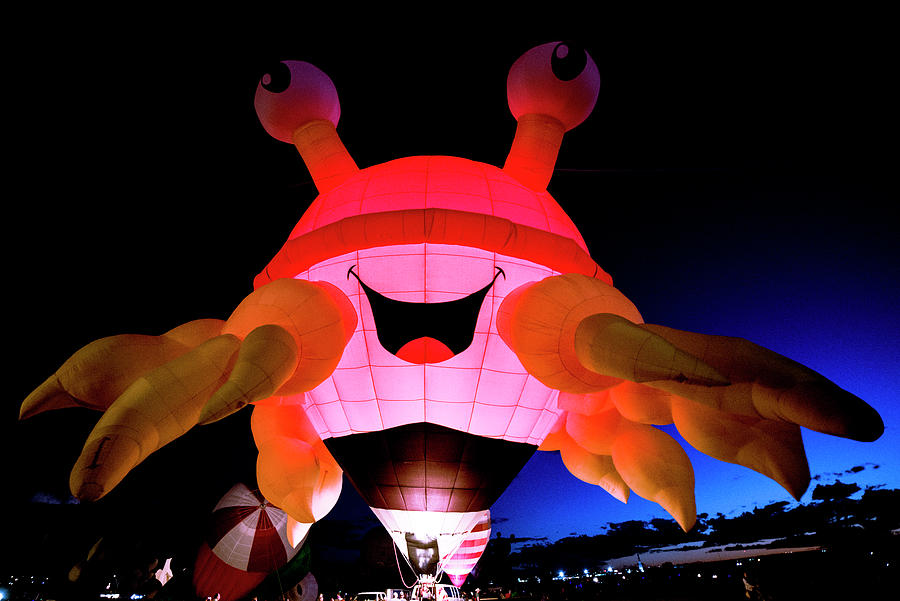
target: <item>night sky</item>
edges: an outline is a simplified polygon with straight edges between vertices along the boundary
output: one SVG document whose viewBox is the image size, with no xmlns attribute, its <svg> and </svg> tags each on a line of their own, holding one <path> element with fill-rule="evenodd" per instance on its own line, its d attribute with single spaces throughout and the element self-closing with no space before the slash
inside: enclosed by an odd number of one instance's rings
<svg viewBox="0 0 900 601">
<path fill-rule="evenodd" d="M 14 144 L 4 246 L 8 326 L 7 393 L 1 416 L 6 516 L 40 501 L 66 501 L 68 473 L 95 418 L 88 410 L 66 410 L 16 423 L 19 402 L 75 350 L 98 337 L 121 333 L 157 334 L 199 316 L 224 318 L 251 289 L 252 279 L 278 250 L 316 192 L 295 149 L 267 137 L 251 106 L 256 83 L 270 61 L 296 58 L 314 63 L 334 79 L 343 106 L 338 132 L 360 167 L 414 154 L 453 154 L 501 166 L 516 131 L 504 97 L 506 74 L 516 58 L 536 44 L 572 37 L 583 44 L 598 64 L 603 84 L 592 117 L 566 136 L 550 191 L 578 225 L 594 257 L 650 322 L 711 334 L 741 336 L 793 358 L 868 401 L 884 417 L 886 432 L 876 443 L 857 443 L 804 431 L 812 475 L 820 480 L 900 487 L 900 402 L 900 327 L 897 225 L 888 208 L 896 203 L 894 114 L 889 114 L 887 40 L 883 15 L 773 13 L 609 14 L 585 27 L 583 16 L 571 15 L 572 29 L 481 22 L 448 29 L 370 26 L 359 35 L 307 15 L 232 15 L 221 22 L 198 15 L 127 15 L 102 25 L 83 13 L 27 23 L 30 34 L 11 68 Z M 187 507 L 208 507 L 239 478 L 253 478 L 254 451 L 244 413 L 178 441 L 142 466 L 101 507 L 146 525 Z M 667 516 L 655 505 L 633 496 L 626 506 L 568 474 L 556 453 L 538 453 L 493 508 L 496 532 L 553 540 L 572 532 L 594 534 L 609 522 Z M 698 512 L 727 513 L 791 497 L 763 476 L 689 452 L 696 468 Z M 359 506 L 343 498 L 338 510 Z"/>
</svg>

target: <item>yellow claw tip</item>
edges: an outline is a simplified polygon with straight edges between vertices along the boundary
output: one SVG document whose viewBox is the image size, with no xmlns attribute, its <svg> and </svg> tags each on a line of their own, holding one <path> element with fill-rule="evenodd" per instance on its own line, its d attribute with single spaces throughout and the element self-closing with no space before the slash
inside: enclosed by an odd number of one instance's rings
<svg viewBox="0 0 900 601">
<path fill-rule="evenodd" d="M 199 416 L 197 420 L 197 425 L 207 425 L 214 422 L 219 420 L 225 417 L 225 415 L 218 416 L 216 412 L 210 410 L 206 407 L 204 407 Z"/>
<path fill-rule="evenodd" d="M 104 488 L 100 484 L 93 482 L 82 482 L 78 487 L 72 487 L 72 493 L 79 501 L 86 502 L 92 502 L 97 500 L 104 496 L 105 492 Z"/>
<path fill-rule="evenodd" d="M 696 516 L 693 512 L 689 515 L 673 516 L 677 522 L 684 532 L 688 532 L 695 526 L 696 522 Z"/>
<path fill-rule="evenodd" d="M 660 491 L 654 496 L 653 500 L 661 506 L 672 516 L 682 529 L 683 531 L 688 532 L 696 523 L 696 508 L 692 491 L 688 494 L 686 494 L 678 488 L 668 488 Z"/>
<path fill-rule="evenodd" d="M 791 496 L 794 500 L 799 502 L 804 494 L 808 487 L 804 487 L 803 489 L 792 489 L 786 486 L 782 485 L 785 489 Z"/>
<path fill-rule="evenodd" d="M 64 408 L 72 405 L 60 404 L 49 402 L 44 399 L 32 401 L 27 400 L 21 405 L 18 419 L 21 420 L 27 419 L 44 412 L 53 409 Z"/>
<path fill-rule="evenodd" d="M 287 524 L 287 536 L 289 544 L 294 548 L 296 548 L 305 541 L 306 536 L 313 523 L 301 522 L 288 515 Z"/>
<path fill-rule="evenodd" d="M 627 504 L 629 498 L 630 488 L 611 485 L 609 486 L 604 486 L 604 489 L 614 498 L 622 503 Z M 602 482 L 600 486 L 603 486 Z"/>
<path fill-rule="evenodd" d="M 54 374 L 28 395 L 21 405 L 19 413 L 20 421 L 49 410 L 79 406 L 63 388 Z"/>
<path fill-rule="evenodd" d="M 764 466 L 755 465 L 751 462 L 745 463 L 739 462 L 739 463 L 764 475 L 778 483 L 787 492 L 798 502 L 808 488 L 810 480 L 810 476 L 808 468 L 805 464 L 802 470 L 796 468 L 792 469 L 788 466 L 780 465 L 776 460 L 770 460 L 764 464 Z"/>
<path fill-rule="evenodd" d="M 211 414 L 203 419 L 199 420 L 197 425 L 203 426 L 218 422 L 233 414 L 236 411 L 231 411 L 227 412 L 222 412 Z"/>
<path fill-rule="evenodd" d="M 848 420 L 845 432 L 838 435 L 843 435 L 850 439 L 862 442 L 873 442 L 880 438 L 884 432 L 884 421 L 878 412 L 862 400 L 857 399 L 859 403 L 854 403 L 856 409 L 854 418 Z"/>
<path fill-rule="evenodd" d="M 29 405 L 27 401 L 21 405 L 18 417 L 20 421 L 31 417 L 39 412 L 35 410 L 34 406 L 30 404 Z"/>
<path fill-rule="evenodd" d="M 823 433 L 864 442 L 874 442 L 884 433 L 884 422 L 877 410 L 858 397 L 820 376 L 811 380 L 800 382 L 788 388 L 772 388 L 770 393 L 753 398 L 754 406 L 761 415 L 790 422 Z"/>
</svg>

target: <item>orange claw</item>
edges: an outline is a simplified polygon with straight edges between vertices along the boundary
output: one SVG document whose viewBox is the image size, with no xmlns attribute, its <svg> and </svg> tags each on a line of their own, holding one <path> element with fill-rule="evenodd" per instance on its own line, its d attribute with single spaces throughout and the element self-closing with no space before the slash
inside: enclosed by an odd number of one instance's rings
<svg viewBox="0 0 900 601">
<path fill-rule="evenodd" d="M 264 400 L 274 394 L 290 394 L 311 389 L 332 373 L 356 324 L 357 316 L 348 298 L 332 284 L 285 279 L 272 282 L 251 293 L 236 309 L 229 320 L 200 320 L 182 325 L 161 336 L 122 335 L 101 339 L 82 348 L 23 402 L 20 416 L 24 418 L 49 409 L 76 406 L 105 410 L 86 443 L 69 479 L 73 494 L 83 500 L 99 500 L 147 456 L 199 424 L 217 420 L 250 403 Z M 328 505 L 330 497 L 319 495 L 318 506 Z M 329 491 L 333 491 L 334 469 L 330 469 Z M 335 463 L 329 454 L 320 461 Z"/>
<path fill-rule="evenodd" d="M 244 340 L 235 365 L 227 381 L 213 396 L 201 414 L 200 423 L 209 423 L 225 417 L 250 403 L 263 400 L 275 394 L 284 395 L 300 393 L 312 389 L 330 375 L 340 360 L 345 346 L 356 326 L 357 315 L 350 301 L 336 286 L 323 282 L 311 282 L 286 278 L 273 281 L 248 296 L 235 310 L 223 328 L 223 332 L 235 334 Z"/>
<path fill-rule="evenodd" d="M 357 314 L 349 298 L 337 287 L 327 282 L 312 282 L 287 278 L 281 278 L 263 286 L 250 295 L 235 309 L 223 328 L 223 333 L 232 333 L 243 339 L 260 325 L 277 325 L 289 333 L 297 344 L 299 361 L 292 376 L 278 388 L 277 395 L 294 394 L 312 389 L 330 375 L 341 358 L 345 346 L 355 330 L 357 323 Z"/>
<path fill-rule="evenodd" d="M 594 454 L 581 447 L 570 438 L 560 449 L 561 458 L 568 471 L 579 479 L 590 484 L 600 486 L 612 496 L 623 503 L 627 503 L 629 497 L 630 489 L 616 469 L 611 456 Z"/>
<path fill-rule="evenodd" d="M 634 422 L 657 425 L 664 425 L 673 423 L 671 404 L 671 395 L 665 391 L 628 381 L 624 381 L 619 385 L 611 389 L 608 393 L 612 402 L 623 417 Z"/>
<path fill-rule="evenodd" d="M 299 362 L 299 350 L 294 339 L 288 331 L 278 325 L 266 324 L 253 329 L 243 341 L 234 366 L 225 382 L 208 400 L 199 417 L 199 424 L 207 424 L 224 418 L 252 402 L 270 397 L 294 374 Z"/>
<path fill-rule="evenodd" d="M 225 321 L 213 319 L 203 319 L 186 323 L 160 336 L 134 335 L 120 335 L 103 338 L 90 343 L 73 354 L 60 368 L 25 399 L 20 408 L 20 419 L 25 419 L 48 410 L 72 407 L 83 407 L 101 411 L 106 410 L 125 389 L 140 376 L 176 358 L 202 342 L 219 334 Z"/>
<path fill-rule="evenodd" d="M 652 426 L 632 422 L 621 416 L 612 404 L 606 409 L 590 416 L 567 413 L 565 430 L 578 449 L 568 446 L 564 438 L 559 438 L 560 452 L 565 452 L 564 461 L 576 477 L 587 481 L 605 469 L 601 456 L 610 456 L 616 475 L 613 480 L 605 479 L 605 485 L 614 484 L 619 476 L 626 487 L 639 496 L 658 503 L 675 518 L 685 531 L 691 528 L 696 518 L 696 511 L 693 491 L 694 475 L 690 460 L 677 442 L 664 432 Z"/>
<path fill-rule="evenodd" d="M 566 465 L 579 479 L 599 481 L 606 464 L 600 457 L 611 456 L 617 472 L 634 493 L 662 504 L 686 530 L 694 523 L 693 471 L 683 450 L 670 436 L 650 426 L 673 423 L 691 445 L 710 456 L 749 467 L 777 481 L 795 497 L 801 496 L 809 484 L 809 471 L 798 426 L 868 442 L 881 436 L 884 425 L 879 415 L 869 405 L 812 370 L 760 346 L 738 338 L 698 334 L 644 323 L 634 306 L 620 292 L 604 281 L 577 274 L 565 274 L 526 284 L 508 294 L 498 310 L 496 329 L 530 374 L 548 386 L 560 390 L 557 407 L 564 413 L 540 449 L 562 451 Z"/>
<path fill-rule="evenodd" d="M 645 328 L 658 334 L 713 366 L 733 383 L 729 386 L 707 388 L 676 382 L 653 382 L 653 386 L 730 413 L 793 423 L 820 432 L 862 441 L 873 441 L 880 437 L 884 429 L 883 421 L 876 411 L 861 399 L 846 391 L 816 372 L 794 361 L 744 339 L 687 332 L 661 326 L 645 324 Z"/>
<path fill-rule="evenodd" d="M 251 423 L 255 442 L 259 450 L 257 465 L 257 479 L 260 490 L 266 498 L 279 507 L 300 524 L 310 524 L 324 517 L 336 503 L 342 487 L 342 471 L 313 428 L 299 404 L 293 404 L 292 399 L 283 399 L 278 405 L 259 405 L 254 407 Z"/>
<path fill-rule="evenodd" d="M 187 353 L 139 378 L 109 407 L 90 434 L 70 477 L 70 489 L 78 499 L 90 501 L 99 499 L 120 482 L 129 471 L 153 452 L 177 438 L 194 426 L 205 402 L 224 379 L 223 374 L 241 342 L 233 335 L 222 335 L 207 341 Z"/>
<path fill-rule="evenodd" d="M 636 308 L 620 291 L 600 280 L 578 274 L 566 274 L 547 278 L 536 283 L 526 284 L 508 295 L 499 308 L 497 326 L 499 334 L 533 376 L 548 386 L 567 392 L 588 393 L 609 388 L 624 379 L 639 382 L 670 379 L 712 386 L 726 384 L 727 380 L 711 367 L 643 326 L 641 317 Z"/>
<path fill-rule="evenodd" d="M 696 508 L 694 494 L 694 472 L 689 459 L 679 444 L 665 432 L 651 426 L 635 424 L 634 426 L 623 430 L 612 446 L 612 459 L 616 469 L 626 484 L 639 496 L 657 502 L 675 519 L 685 532 L 690 530 L 696 521 Z"/>
<path fill-rule="evenodd" d="M 575 332 L 575 351 L 580 363 L 595 372 L 635 382 L 646 382 L 662 380 L 683 381 L 704 386 L 720 386 L 729 383 L 724 377 L 704 362 L 676 347 L 663 338 L 620 316 L 608 313 L 600 313 L 585 317 L 579 323 Z"/>
<path fill-rule="evenodd" d="M 799 499 L 808 487 L 810 475 L 799 426 L 781 421 L 729 414 L 673 395 L 671 399 L 672 413 L 677 430 L 692 447 L 716 459 L 745 466 L 773 479 L 786 489 L 795 499 Z"/>
</svg>

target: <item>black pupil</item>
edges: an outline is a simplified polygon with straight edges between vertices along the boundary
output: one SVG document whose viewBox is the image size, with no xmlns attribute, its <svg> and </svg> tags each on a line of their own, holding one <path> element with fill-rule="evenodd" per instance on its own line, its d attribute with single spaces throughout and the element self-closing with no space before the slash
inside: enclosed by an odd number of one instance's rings
<svg viewBox="0 0 900 601">
<path fill-rule="evenodd" d="M 557 78 L 563 81 L 569 81 L 578 77 L 583 71 L 587 62 L 587 56 L 585 50 L 578 45 L 571 42 L 562 42 L 555 47 L 552 54 L 551 63 L 551 67 L 552 71 Z"/>
<path fill-rule="evenodd" d="M 268 91 L 274 93 L 280 93 L 286 90 L 290 85 L 291 76 L 289 67 L 281 62 L 271 66 L 266 72 L 266 76 L 263 77 L 262 87 Z"/>
</svg>

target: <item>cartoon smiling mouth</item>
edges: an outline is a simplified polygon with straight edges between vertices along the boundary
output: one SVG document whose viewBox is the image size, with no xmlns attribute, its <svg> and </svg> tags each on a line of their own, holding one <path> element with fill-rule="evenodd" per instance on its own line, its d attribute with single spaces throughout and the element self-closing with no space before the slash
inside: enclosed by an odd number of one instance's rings
<svg viewBox="0 0 900 601">
<path fill-rule="evenodd" d="M 442 362 L 466 350 L 473 341 L 477 320 L 483 301 L 499 275 L 506 275 L 500 267 L 496 267 L 497 272 L 486 286 L 464 297 L 451 301 L 431 303 L 417 303 L 390 299 L 366 285 L 354 271 L 355 265 L 348 270 L 347 277 L 354 276 L 364 291 L 371 307 L 378 339 L 383 348 L 407 362 L 419 364 Z"/>
</svg>

